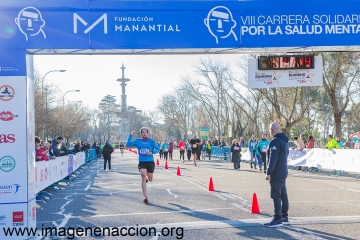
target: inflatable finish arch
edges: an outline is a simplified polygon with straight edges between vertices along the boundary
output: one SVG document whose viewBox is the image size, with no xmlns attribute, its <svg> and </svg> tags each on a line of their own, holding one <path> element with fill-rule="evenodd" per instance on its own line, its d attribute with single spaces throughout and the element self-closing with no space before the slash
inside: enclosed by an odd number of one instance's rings
<svg viewBox="0 0 360 240">
<path fill-rule="evenodd" d="M 307 0 L 213 1 L 208 0 L 202 1 L 163 1 L 159 0 L 145 1 L 101 0 L 0 0 L 0 7 L 0 135 L 0 226 L 36 227 L 36 219 L 34 215 L 36 182 L 35 175 L 34 131 L 33 72 L 32 55 L 37 54 L 149 54 L 240 53 L 277 53 L 317 51 L 359 51 L 360 37 L 360 2 L 356 0 L 341 1 L 329 0 L 311 1 Z"/>
</svg>

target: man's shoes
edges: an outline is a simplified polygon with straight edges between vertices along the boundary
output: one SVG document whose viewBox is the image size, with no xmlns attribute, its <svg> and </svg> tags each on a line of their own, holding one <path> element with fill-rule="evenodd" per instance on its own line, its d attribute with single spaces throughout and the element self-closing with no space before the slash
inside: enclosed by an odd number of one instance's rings
<svg viewBox="0 0 360 240">
<path fill-rule="evenodd" d="M 282 221 L 279 219 L 277 219 L 273 218 L 271 222 L 267 223 L 264 224 L 265 227 L 279 227 L 283 226 Z"/>
<path fill-rule="evenodd" d="M 148 183 L 148 181 L 150 180 L 146 179 L 146 183 Z"/>
<path fill-rule="evenodd" d="M 264 170 L 265 175 L 266 174 L 266 170 Z"/>
<path fill-rule="evenodd" d="M 251 168 L 253 168 L 253 165 L 251 163 Z"/>
<path fill-rule="evenodd" d="M 108 170 L 104 169 L 105 172 Z"/>
<path fill-rule="evenodd" d="M 185 161 L 186 160 L 183 160 L 183 164 Z"/>
<path fill-rule="evenodd" d="M 262 168 L 260 168 L 260 171 L 262 171 Z"/>
<path fill-rule="evenodd" d="M 146 205 L 148 202 L 148 198 L 146 196 L 143 201 Z"/>
<path fill-rule="evenodd" d="M 283 224 L 290 224 L 289 221 L 288 217 L 282 217 L 281 220 Z"/>
</svg>

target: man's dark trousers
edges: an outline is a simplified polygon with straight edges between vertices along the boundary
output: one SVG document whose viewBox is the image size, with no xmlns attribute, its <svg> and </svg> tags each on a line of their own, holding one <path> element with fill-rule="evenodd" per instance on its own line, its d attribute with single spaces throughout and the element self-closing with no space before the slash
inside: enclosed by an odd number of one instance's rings
<svg viewBox="0 0 360 240">
<path fill-rule="evenodd" d="M 276 219 L 280 219 L 283 217 L 287 217 L 288 215 L 289 204 L 288 199 L 286 187 L 286 178 L 277 178 L 273 177 L 275 178 L 271 178 L 270 182 L 271 190 L 271 198 L 273 199 L 274 205 L 274 218 Z"/>
<path fill-rule="evenodd" d="M 110 171 L 111 169 L 111 155 L 105 155 L 103 156 L 104 158 L 104 170 L 106 170 L 106 167 L 108 161 L 109 169 Z"/>
</svg>

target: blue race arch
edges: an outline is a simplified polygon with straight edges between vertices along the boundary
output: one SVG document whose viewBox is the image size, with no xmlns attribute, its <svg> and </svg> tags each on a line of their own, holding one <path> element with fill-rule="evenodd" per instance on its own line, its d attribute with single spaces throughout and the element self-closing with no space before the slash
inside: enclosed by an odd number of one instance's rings
<svg viewBox="0 0 360 240">
<path fill-rule="evenodd" d="M 360 51 L 360 2 L 356 0 L 339 1 L 331 0 L 254 0 L 196 1 L 184 0 L 174 1 L 155 0 L 149 1 L 95 0 L 0 0 L 0 113 L 18 115 L 15 119 L 0 122 L 1 135 L 0 150 L 0 177 L 2 181 L 0 189 L 0 226 L 5 227 L 36 227 L 35 205 L 36 185 L 40 179 L 35 179 L 34 118 L 34 92 L 32 55 L 37 54 L 156 54 L 273 53 L 328 51 Z M 6 188 L 7 194 L 2 194 Z"/>
<path fill-rule="evenodd" d="M 48 1 L 40 0 L 1 0 L 0 5 L 0 49 L 26 49 L 33 54 L 70 53 L 84 53 L 88 54 L 121 53 L 214 53 L 268 52 L 294 52 L 308 50 L 313 51 L 358 50 L 360 29 L 360 5 L 358 0 L 349 0 L 344 4 L 338 1 L 281 0 L 239 1 L 228 0 L 224 1 L 163 1 L 81 0 Z"/>
</svg>

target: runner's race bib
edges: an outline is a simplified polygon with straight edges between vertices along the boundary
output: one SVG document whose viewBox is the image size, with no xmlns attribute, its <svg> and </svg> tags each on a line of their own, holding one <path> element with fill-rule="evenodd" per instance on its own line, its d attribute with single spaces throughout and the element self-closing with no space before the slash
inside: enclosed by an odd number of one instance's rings
<svg viewBox="0 0 360 240">
<path fill-rule="evenodd" d="M 166 151 L 168 151 L 168 148 L 163 149 Z"/>
<path fill-rule="evenodd" d="M 192 146 L 193 148 L 197 148 L 197 144 L 193 144 Z"/>
<path fill-rule="evenodd" d="M 147 148 L 141 148 L 139 152 L 141 156 L 142 155 L 147 155 L 147 152 L 149 152 L 149 149 Z"/>
<path fill-rule="evenodd" d="M 251 144 L 253 148 L 256 144 L 256 142 L 253 142 Z"/>
<path fill-rule="evenodd" d="M 263 153 L 267 153 L 267 148 L 265 147 L 263 147 L 262 150 Z"/>
<path fill-rule="evenodd" d="M 239 150 L 241 148 L 237 146 L 236 147 L 235 145 L 234 150 Z"/>
<path fill-rule="evenodd" d="M 181 145 L 180 150 L 185 150 L 185 148 L 186 147 L 182 146 Z"/>
</svg>

